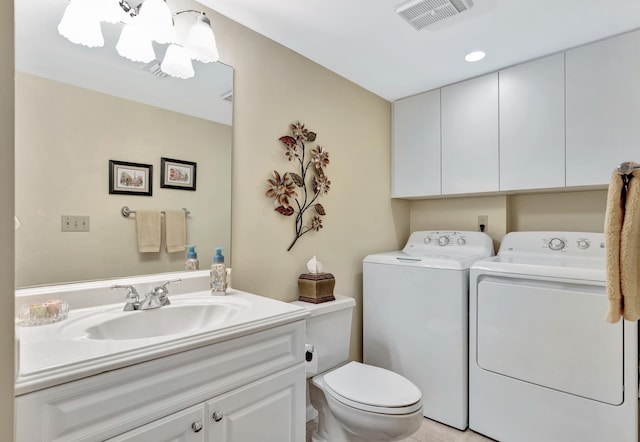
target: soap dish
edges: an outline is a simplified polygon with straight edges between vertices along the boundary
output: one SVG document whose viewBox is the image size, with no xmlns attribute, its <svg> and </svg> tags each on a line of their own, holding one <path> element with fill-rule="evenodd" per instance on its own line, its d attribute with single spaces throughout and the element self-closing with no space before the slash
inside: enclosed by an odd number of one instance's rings
<svg viewBox="0 0 640 442">
<path fill-rule="evenodd" d="M 49 301 L 22 305 L 19 310 L 18 315 L 18 325 L 23 326 L 33 326 L 49 324 L 63 320 L 67 318 L 69 309 L 67 302 L 59 300 L 47 300 Z"/>
</svg>

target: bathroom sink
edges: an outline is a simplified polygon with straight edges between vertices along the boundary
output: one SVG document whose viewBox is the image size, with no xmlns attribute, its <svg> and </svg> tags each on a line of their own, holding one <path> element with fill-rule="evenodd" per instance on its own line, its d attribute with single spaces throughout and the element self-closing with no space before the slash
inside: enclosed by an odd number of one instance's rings
<svg viewBox="0 0 640 442">
<path fill-rule="evenodd" d="M 236 305 L 219 303 L 220 304 L 203 304 L 172 305 L 154 309 L 128 312 L 86 328 L 86 338 L 100 340 L 122 340 L 146 338 L 193 332 L 207 329 L 231 319 L 243 310 Z"/>
</svg>

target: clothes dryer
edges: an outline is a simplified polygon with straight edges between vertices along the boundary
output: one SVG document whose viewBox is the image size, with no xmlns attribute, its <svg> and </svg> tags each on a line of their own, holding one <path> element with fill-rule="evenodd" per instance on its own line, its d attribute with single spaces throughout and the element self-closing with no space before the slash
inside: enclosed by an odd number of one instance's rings
<svg viewBox="0 0 640 442">
<path fill-rule="evenodd" d="M 597 233 L 563 232 L 514 232 L 505 236 L 497 256 L 473 263 L 470 276 L 469 428 L 503 442 L 584 441 L 638 441 L 638 323 L 627 321 L 611 324 L 604 320 L 607 309 L 604 235 Z"/>
<path fill-rule="evenodd" d="M 404 250 L 368 255 L 363 262 L 363 354 L 365 363 L 385 368 L 400 374 L 416 384 L 423 394 L 423 415 L 459 429 L 468 428 L 468 305 L 469 269 L 474 261 L 494 255 L 491 237 L 480 232 L 442 231 L 418 231 L 411 234 Z"/>
</svg>

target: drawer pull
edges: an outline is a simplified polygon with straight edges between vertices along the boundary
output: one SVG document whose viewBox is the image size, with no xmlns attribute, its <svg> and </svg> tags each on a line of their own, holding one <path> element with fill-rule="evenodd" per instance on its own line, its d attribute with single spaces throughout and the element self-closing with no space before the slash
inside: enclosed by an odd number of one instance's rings
<svg viewBox="0 0 640 442">
<path fill-rule="evenodd" d="M 201 431 L 203 427 L 203 425 L 201 421 L 195 421 L 197 422 L 193 422 L 191 426 L 192 430 L 197 433 Z"/>
<path fill-rule="evenodd" d="M 222 420 L 223 418 L 223 414 L 224 413 L 217 411 L 212 414 L 213 421 L 218 422 Z"/>
</svg>

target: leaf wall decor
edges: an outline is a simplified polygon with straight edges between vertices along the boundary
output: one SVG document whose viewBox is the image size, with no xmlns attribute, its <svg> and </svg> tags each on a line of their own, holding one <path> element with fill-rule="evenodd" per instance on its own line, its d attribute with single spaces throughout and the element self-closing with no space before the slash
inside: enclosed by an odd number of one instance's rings
<svg viewBox="0 0 640 442">
<path fill-rule="evenodd" d="M 302 122 L 297 121 L 289 126 L 291 134 L 279 138 L 285 148 L 285 155 L 290 162 L 294 162 L 294 166 L 299 173 L 293 172 L 286 172 L 282 174 L 275 170 L 267 181 L 267 187 L 266 196 L 274 200 L 275 211 L 284 216 L 290 217 L 295 215 L 295 237 L 286 251 L 290 251 L 299 238 L 311 231 L 318 231 L 323 227 L 321 217 L 326 215 L 325 208 L 317 201 L 319 197 L 329 192 L 331 183 L 325 172 L 329 162 L 329 154 L 322 146 L 318 145 L 307 154 L 305 142 L 314 142 L 317 136 L 315 132 L 309 131 Z M 305 212 L 313 206 L 315 214 L 305 222 Z"/>
</svg>

